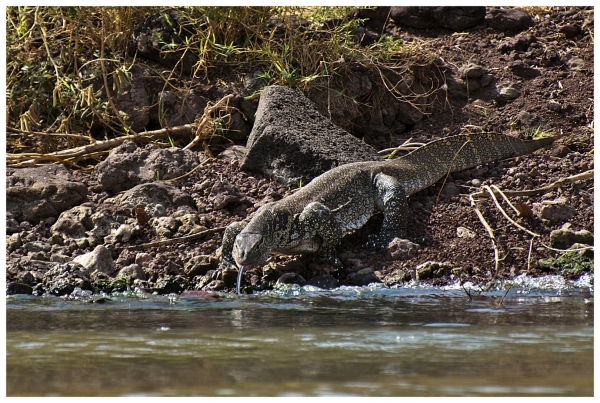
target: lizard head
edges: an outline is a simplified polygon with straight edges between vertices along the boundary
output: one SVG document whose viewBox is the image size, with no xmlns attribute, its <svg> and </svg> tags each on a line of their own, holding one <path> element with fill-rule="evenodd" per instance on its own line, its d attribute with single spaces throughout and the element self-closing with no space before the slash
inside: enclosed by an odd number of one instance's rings
<svg viewBox="0 0 600 403">
<path fill-rule="evenodd" d="M 284 246 L 285 241 L 289 236 L 290 229 L 292 224 L 293 216 L 287 209 L 281 207 L 275 203 L 270 203 L 260 208 L 246 226 L 236 237 L 232 251 L 232 255 L 237 265 L 251 265 L 264 263 L 268 258 L 273 249 Z"/>
<path fill-rule="evenodd" d="M 259 264 L 267 260 L 269 255 L 270 249 L 265 242 L 265 238 L 261 233 L 242 232 L 236 237 L 232 253 L 233 258 L 238 266 L 247 265 Z"/>
</svg>

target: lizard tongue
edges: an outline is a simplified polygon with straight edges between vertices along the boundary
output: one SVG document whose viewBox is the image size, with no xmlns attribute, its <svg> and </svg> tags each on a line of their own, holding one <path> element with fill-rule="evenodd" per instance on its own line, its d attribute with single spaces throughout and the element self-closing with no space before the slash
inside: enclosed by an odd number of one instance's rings
<svg viewBox="0 0 600 403">
<path fill-rule="evenodd" d="M 243 271 L 246 266 L 247 265 L 240 265 L 239 268 L 238 276 L 237 281 L 236 293 L 239 295 L 240 294 L 242 275 Z"/>
</svg>

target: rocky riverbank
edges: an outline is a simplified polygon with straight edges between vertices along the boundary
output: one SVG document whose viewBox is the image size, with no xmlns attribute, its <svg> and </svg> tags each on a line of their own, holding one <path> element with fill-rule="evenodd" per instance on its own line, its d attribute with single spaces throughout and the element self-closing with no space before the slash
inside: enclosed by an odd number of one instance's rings
<svg viewBox="0 0 600 403">
<path fill-rule="evenodd" d="M 269 113 L 275 106 L 260 108 L 267 98 L 251 95 L 264 87 L 259 74 L 248 74 L 235 81 L 211 83 L 198 79 L 187 94 L 156 85 L 150 66 L 176 64 L 153 54 L 152 35 L 161 24 L 158 16 L 152 16 L 134 30 L 142 62 L 132 70 L 132 82 L 113 98 L 119 110 L 123 110 L 135 132 L 153 128 L 160 113 L 151 106 L 156 98 L 169 106 L 159 119 L 170 128 L 193 123 L 208 105 L 230 95 L 224 127 L 229 141 L 216 141 L 208 147 L 163 147 L 141 140 L 120 142 L 91 172 L 58 165 L 27 167 L 16 165 L 7 167 L 7 293 L 30 293 L 69 296 L 83 290 L 111 292 L 131 288 L 162 294 L 189 291 L 231 291 L 235 286 L 237 270 L 216 271 L 223 228 L 231 222 L 245 219 L 263 204 L 285 197 L 323 171 L 345 162 L 379 159 L 377 151 L 410 141 L 422 142 L 467 131 L 493 131 L 525 137 L 543 133 L 564 136 L 550 148 L 518 159 L 502 161 L 455 174 L 408 199 L 411 209 L 410 242 L 397 240 L 381 252 L 362 248 L 368 234 L 377 232 L 382 220 L 379 214 L 343 241 L 336 251 L 342 267 L 319 263 L 309 256 L 276 258 L 245 273 L 246 292 L 270 288 L 279 283 L 311 284 L 324 288 L 381 282 L 389 286 L 414 279 L 440 285 L 460 279 L 484 285 L 492 278 L 496 263 L 494 245 L 498 252 L 498 278 L 511 278 L 526 271 L 532 275 L 559 273 L 570 279 L 593 270 L 593 205 L 593 9 L 556 7 L 533 10 L 517 8 L 456 8 L 455 14 L 439 8 L 381 7 L 375 10 L 358 10 L 353 17 L 369 19 L 353 33 L 363 47 L 383 39 L 418 45 L 424 53 L 436 56 L 413 64 L 400 74 L 397 70 L 379 71 L 349 62 L 344 82 L 336 84 L 345 89 L 343 97 L 332 96 L 334 88 L 315 84 L 293 97 L 294 106 L 279 114 Z M 505 191 L 546 190 L 509 196 L 520 214 L 503 205 L 513 219 L 538 237 L 511 224 L 488 197 L 480 196 L 477 206 L 495 233 L 495 244 L 476 214 L 468 196 L 491 184 Z M 552 249 L 576 248 L 567 254 Z M 276 106 L 281 98 L 275 96 L 269 100 Z M 169 11 L 172 21 L 178 21 L 175 11 Z"/>
</svg>

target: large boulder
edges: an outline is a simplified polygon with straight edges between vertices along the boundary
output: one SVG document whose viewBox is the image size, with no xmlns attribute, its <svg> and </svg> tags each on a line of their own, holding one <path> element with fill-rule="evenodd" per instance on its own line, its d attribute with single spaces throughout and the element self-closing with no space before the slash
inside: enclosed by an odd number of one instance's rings
<svg viewBox="0 0 600 403">
<path fill-rule="evenodd" d="M 313 178 L 335 167 L 352 162 L 381 160 L 375 149 L 337 126 L 319 113 L 314 104 L 297 90 L 280 86 L 269 86 L 262 91 L 253 129 L 247 143 L 247 153 L 241 164 L 242 169 L 258 171 L 270 176 L 287 185 L 293 187 L 308 183 Z"/>
<path fill-rule="evenodd" d="M 437 7 L 427 6 L 397 6 L 391 7 L 390 16 L 394 21 L 397 24 L 419 29 L 426 29 L 440 27 L 458 31 L 470 28 L 483 22 L 486 14 L 486 8 L 483 6 L 441 6 Z"/>
<path fill-rule="evenodd" d="M 102 189 L 114 193 L 129 189 L 141 183 L 146 183 L 158 180 L 168 180 L 182 175 L 190 171 L 200 163 L 200 156 L 195 152 L 175 147 L 164 149 L 152 144 L 148 144 L 144 148 L 138 147 L 133 141 L 125 141 L 119 146 L 113 149 L 107 158 L 94 168 L 98 176 L 98 181 Z"/>
<path fill-rule="evenodd" d="M 48 165 L 34 168 L 7 168 L 6 189 L 7 212 L 18 221 L 27 221 L 34 223 L 49 217 L 58 217 L 60 213 L 85 201 L 87 196 L 87 186 L 83 183 L 75 180 L 69 171 L 63 165 Z"/>
</svg>

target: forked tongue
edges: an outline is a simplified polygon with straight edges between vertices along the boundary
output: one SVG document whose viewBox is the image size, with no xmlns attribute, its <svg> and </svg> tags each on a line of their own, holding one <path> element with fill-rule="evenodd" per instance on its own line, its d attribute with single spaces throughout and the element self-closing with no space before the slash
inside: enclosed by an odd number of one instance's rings
<svg viewBox="0 0 600 403">
<path fill-rule="evenodd" d="M 245 267 L 245 265 L 240 265 L 238 275 L 237 282 L 236 292 L 239 296 L 241 288 L 241 283 L 243 270 Z"/>
</svg>

